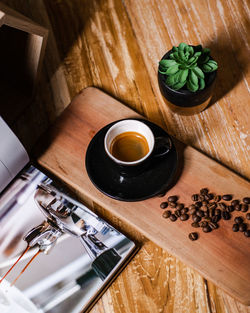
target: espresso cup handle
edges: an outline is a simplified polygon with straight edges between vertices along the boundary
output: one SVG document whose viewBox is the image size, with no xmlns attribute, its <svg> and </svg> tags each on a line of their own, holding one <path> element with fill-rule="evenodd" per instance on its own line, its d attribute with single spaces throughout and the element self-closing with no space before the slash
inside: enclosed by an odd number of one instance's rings
<svg viewBox="0 0 250 313">
<path fill-rule="evenodd" d="M 155 140 L 155 144 L 153 154 L 154 157 L 158 157 L 166 155 L 171 149 L 172 147 L 172 140 L 168 137 L 156 137 Z"/>
</svg>

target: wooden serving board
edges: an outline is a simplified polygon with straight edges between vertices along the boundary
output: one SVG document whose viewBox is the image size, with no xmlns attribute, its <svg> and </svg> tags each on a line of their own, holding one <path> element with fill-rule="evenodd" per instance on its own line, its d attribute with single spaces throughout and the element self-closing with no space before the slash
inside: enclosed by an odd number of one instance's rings
<svg viewBox="0 0 250 313">
<path fill-rule="evenodd" d="M 107 197 L 95 188 L 88 177 L 85 166 L 85 154 L 89 143 L 95 134 L 108 123 L 127 117 L 142 117 L 113 98 L 95 88 L 87 88 L 77 95 L 55 124 L 46 138 L 46 148 L 37 160 L 41 165 L 64 181 L 73 189 L 95 202 L 116 216 L 132 225 L 148 238 L 177 257 L 233 296 L 245 304 L 250 304 L 250 240 L 241 233 L 232 232 L 233 218 L 229 221 L 221 220 L 219 229 L 206 234 L 199 229 L 199 239 L 193 242 L 188 238 L 188 234 L 197 229 L 191 228 L 191 219 L 185 222 L 178 221 L 174 222 L 162 218 L 162 210 L 159 206 L 164 199 L 159 197 L 137 202 L 122 202 Z M 181 169 L 176 184 L 168 191 L 167 195 L 179 195 L 179 201 L 187 205 L 191 204 L 191 195 L 198 192 L 202 187 L 208 187 L 210 191 L 219 194 L 233 194 L 235 198 L 241 199 L 245 196 L 249 196 L 250 184 L 240 177 L 226 168 L 189 146 L 176 144 L 183 161 L 180 165 Z M 233 217 L 244 213 L 233 212 Z"/>
</svg>

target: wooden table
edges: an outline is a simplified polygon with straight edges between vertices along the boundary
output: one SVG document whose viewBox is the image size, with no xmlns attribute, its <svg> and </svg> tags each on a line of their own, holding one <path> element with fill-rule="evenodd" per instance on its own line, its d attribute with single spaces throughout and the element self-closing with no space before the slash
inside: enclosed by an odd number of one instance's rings
<svg viewBox="0 0 250 313">
<path fill-rule="evenodd" d="M 37 139 L 64 109 L 76 93 L 88 86 L 96 86 L 117 98 L 141 114 L 160 125 L 178 139 L 192 146 L 225 165 L 245 178 L 250 179 L 249 154 L 249 95 L 248 91 L 249 77 L 249 8 L 246 0 L 136 0 L 84 1 L 76 0 L 52 1 L 48 0 L 32 1 L 4 0 L 4 2 L 51 30 L 46 51 L 43 72 L 36 99 L 32 105 L 26 108 L 15 124 L 15 129 L 27 148 L 31 148 Z M 100 213 L 114 225 L 142 244 L 141 250 L 94 307 L 91 312 L 126 312 L 172 312 L 176 313 L 189 312 L 228 312 L 233 313 L 250 312 L 250 308 L 238 302 L 167 252 L 157 246 L 132 228 L 94 203 L 91 203 L 94 210 Z M 211 48 L 213 57 L 219 62 L 218 78 L 212 105 L 201 114 L 190 116 L 181 116 L 174 114 L 167 108 L 158 88 L 157 77 L 158 61 L 165 52 L 182 41 L 192 44 L 202 43 L 205 47 Z"/>
</svg>

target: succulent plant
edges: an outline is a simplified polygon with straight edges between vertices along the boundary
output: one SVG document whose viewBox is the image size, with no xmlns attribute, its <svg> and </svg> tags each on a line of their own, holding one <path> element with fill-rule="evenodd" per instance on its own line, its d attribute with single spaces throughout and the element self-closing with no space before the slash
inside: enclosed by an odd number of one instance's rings
<svg viewBox="0 0 250 313">
<path fill-rule="evenodd" d="M 168 59 L 164 59 L 159 62 L 159 72 L 167 76 L 166 80 L 166 84 L 174 90 L 178 90 L 186 86 L 187 89 L 193 92 L 204 89 L 205 87 L 205 73 L 209 73 L 215 71 L 218 67 L 217 62 L 211 59 L 210 54 L 210 49 L 206 48 L 203 49 L 201 45 L 195 46 L 188 45 L 185 43 L 180 43 L 178 47 L 173 47 Z"/>
</svg>

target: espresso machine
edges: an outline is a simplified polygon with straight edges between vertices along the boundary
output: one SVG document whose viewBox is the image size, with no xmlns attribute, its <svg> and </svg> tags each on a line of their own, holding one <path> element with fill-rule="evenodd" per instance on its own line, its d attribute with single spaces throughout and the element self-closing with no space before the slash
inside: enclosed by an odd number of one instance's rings
<svg viewBox="0 0 250 313">
<path fill-rule="evenodd" d="M 34 303 L 40 312 L 59 313 L 75 313 L 87 311 L 98 297 L 130 259 L 136 250 L 135 244 L 129 239 L 91 211 L 87 206 L 75 199 L 62 185 L 60 181 L 55 181 L 36 166 L 30 164 L 28 155 L 20 142 L 4 121 L 0 117 L 0 139 L 2 144 L 0 150 L 0 276 L 8 275 L 4 278 L 13 284 Z"/>
</svg>

